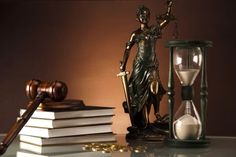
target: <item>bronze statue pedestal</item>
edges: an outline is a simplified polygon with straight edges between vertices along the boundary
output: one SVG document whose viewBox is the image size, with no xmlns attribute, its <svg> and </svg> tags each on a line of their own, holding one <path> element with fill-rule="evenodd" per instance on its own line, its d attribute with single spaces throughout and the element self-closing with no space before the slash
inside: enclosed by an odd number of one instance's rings
<svg viewBox="0 0 236 157">
<path fill-rule="evenodd" d="M 141 129 L 133 126 L 128 127 L 127 129 L 129 133 L 126 134 L 126 140 L 129 141 L 135 140 L 148 141 L 163 141 L 168 134 L 168 122 L 166 123 L 154 123 L 156 122 L 148 124 L 146 128 Z"/>
</svg>

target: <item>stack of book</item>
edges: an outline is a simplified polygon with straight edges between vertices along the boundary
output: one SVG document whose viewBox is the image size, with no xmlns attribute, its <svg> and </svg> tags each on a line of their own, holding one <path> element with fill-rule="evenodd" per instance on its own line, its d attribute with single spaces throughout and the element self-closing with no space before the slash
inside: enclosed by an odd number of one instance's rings
<svg viewBox="0 0 236 157">
<path fill-rule="evenodd" d="M 114 114 L 113 109 L 109 107 L 87 106 L 83 105 L 79 109 L 66 111 L 52 111 L 36 110 L 31 117 L 19 134 L 20 134 L 20 142 L 19 146 L 21 150 L 17 152 L 17 157 L 25 157 L 29 156 L 33 157 L 66 156 L 81 155 L 86 152 L 81 153 L 82 147 L 87 143 L 108 142 L 112 142 L 116 141 L 115 136 L 112 132 L 112 118 Z M 20 109 L 20 116 L 25 112 L 25 109 Z M 92 153 L 91 151 L 86 153 Z"/>
</svg>

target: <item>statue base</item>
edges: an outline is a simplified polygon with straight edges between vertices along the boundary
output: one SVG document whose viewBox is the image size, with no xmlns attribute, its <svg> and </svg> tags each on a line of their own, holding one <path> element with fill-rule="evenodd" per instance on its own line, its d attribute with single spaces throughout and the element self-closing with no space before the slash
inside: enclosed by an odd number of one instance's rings
<svg viewBox="0 0 236 157">
<path fill-rule="evenodd" d="M 156 122 L 148 124 L 146 128 L 139 128 L 132 126 L 128 127 L 127 129 L 129 133 L 126 136 L 126 140 L 128 141 L 133 140 L 150 141 L 156 142 L 157 141 L 163 141 L 168 134 L 168 124 L 166 124 L 154 123 Z"/>
</svg>

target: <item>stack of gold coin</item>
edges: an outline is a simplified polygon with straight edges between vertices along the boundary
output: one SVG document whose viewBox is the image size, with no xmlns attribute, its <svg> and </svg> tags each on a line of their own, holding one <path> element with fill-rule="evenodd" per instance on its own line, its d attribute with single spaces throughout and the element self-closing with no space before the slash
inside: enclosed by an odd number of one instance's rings
<svg viewBox="0 0 236 157">
<path fill-rule="evenodd" d="M 86 151 L 101 151 L 103 153 L 110 153 L 119 151 L 120 152 L 126 152 L 131 151 L 137 153 L 141 153 L 146 152 L 146 149 L 148 149 L 144 146 L 139 146 L 131 147 L 126 145 L 122 145 L 111 143 L 112 144 L 104 143 L 90 143 L 92 144 L 87 144 L 83 146 L 83 150 Z"/>
</svg>

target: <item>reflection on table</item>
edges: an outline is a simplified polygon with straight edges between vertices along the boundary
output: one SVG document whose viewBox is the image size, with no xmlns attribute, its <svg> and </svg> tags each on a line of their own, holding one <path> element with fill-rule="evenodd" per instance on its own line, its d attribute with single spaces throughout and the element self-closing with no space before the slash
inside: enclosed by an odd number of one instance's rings
<svg viewBox="0 0 236 157">
<path fill-rule="evenodd" d="M 74 152 L 70 154 L 65 155 L 57 154 L 57 156 L 64 157 L 68 156 L 69 157 L 77 156 L 89 157 L 93 156 L 94 157 L 223 157 L 221 156 L 230 157 L 236 157 L 236 137 L 210 137 L 211 143 L 209 147 L 207 148 L 170 148 L 164 145 L 163 142 L 149 142 L 133 141 L 128 143 L 125 139 L 125 135 L 117 135 L 117 143 L 110 143 L 127 149 L 122 152 L 118 149 L 107 153 L 100 151 L 92 152 L 94 151 L 84 151 Z M 18 151 L 23 151 L 19 149 L 19 139 L 16 139 L 3 156 L 4 157 L 15 157 L 17 152 Z M 35 157 L 40 157 L 40 155 L 35 155 Z M 29 157 L 33 157 L 32 155 Z M 2 140 L 2 135 L 1 138 Z"/>
</svg>

